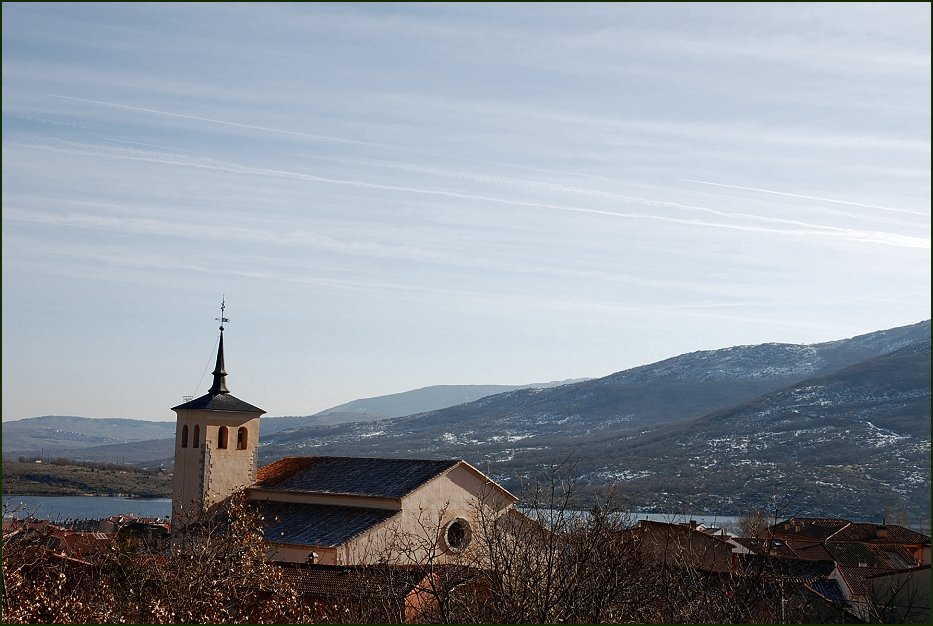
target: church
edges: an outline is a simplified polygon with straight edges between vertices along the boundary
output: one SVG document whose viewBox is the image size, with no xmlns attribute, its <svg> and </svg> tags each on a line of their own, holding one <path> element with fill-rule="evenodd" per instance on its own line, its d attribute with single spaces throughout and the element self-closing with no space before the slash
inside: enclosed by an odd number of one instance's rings
<svg viewBox="0 0 933 626">
<path fill-rule="evenodd" d="M 518 499 L 464 460 L 441 460 L 318 456 L 312 457 L 287 457 L 257 469 L 261 417 L 265 411 L 232 395 L 226 385 L 223 330 L 222 324 L 212 385 L 206 394 L 171 408 L 177 415 L 176 429 L 172 524 L 177 528 L 195 520 L 239 490 L 244 490 L 247 500 L 258 508 L 264 519 L 264 536 L 272 560 L 330 565 L 363 565 L 384 561 L 388 550 L 398 547 L 399 538 L 415 538 L 407 543 L 410 559 L 430 557 L 438 562 L 454 562 L 471 547 L 483 519 L 492 519 L 510 511 Z"/>
</svg>

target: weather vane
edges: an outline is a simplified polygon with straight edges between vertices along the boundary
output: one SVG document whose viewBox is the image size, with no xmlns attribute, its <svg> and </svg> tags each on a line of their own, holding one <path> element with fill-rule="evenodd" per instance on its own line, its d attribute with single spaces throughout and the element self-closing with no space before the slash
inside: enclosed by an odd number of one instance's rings
<svg viewBox="0 0 933 626">
<path fill-rule="evenodd" d="M 220 330 L 223 331 L 224 329 L 223 324 L 231 321 L 224 316 L 225 306 L 225 298 L 222 294 L 221 316 L 214 319 L 221 322 Z"/>
</svg>

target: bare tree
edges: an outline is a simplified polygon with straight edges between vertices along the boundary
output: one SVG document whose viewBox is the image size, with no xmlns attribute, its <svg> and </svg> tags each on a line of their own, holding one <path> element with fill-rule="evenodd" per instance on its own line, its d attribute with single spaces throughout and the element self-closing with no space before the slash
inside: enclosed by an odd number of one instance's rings
<svg viewBox="0 0 933 626">
<path fill-rule="evenodd" d="M 124 537 L 115 538 L 105 553 L 85 560 L 67 558 L 49 549 L 47 538 L 39 534 L 5 538 L 3 553 L 3 622 L 36 623 L 232 623 L 297 622 L 304 618 L 296 595 L 277 570 L 265 561 L 265 550 L 258 515 L 247 506 L 241 493 L 229 500 L 223 509 L 186 526 L 174 535 L 171 541 L 157 549 Z"/>
</svg>

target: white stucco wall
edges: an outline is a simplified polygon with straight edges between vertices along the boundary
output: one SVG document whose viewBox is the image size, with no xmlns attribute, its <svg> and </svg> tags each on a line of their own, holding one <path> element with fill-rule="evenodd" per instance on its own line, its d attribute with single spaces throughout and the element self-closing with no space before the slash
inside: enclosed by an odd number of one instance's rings
<svg viewBox="0 0 933 626">
<path fill-rule="evenodd" d="M 318 563 L 337 565 L 368 564 L 384 562 L 387 558 L 401 564 L 431 560 L 438 563 L 457 562 L 474 557 L 472 550 L 481 544 L 478 507 L 485 504 L 490 515 L 499 515 L 517 500 L 466 463 L 461 463 L 444 474 L 433 479 L 399 500 L 338 495 L 319 495 L 248 490 L 249 497 L 289 502 L 301 502 L 400 510 L 399 514 L 375 526 L 338 547 L 299 546 L 270 542 L 270 558 L 281 561 L 306 562 L 311 551 L 318 552 Z M 444 539 L 447 527 L 455 519 L 468 525 L 472 534 L 470 543 L 464 550 L 451 550 Z"/>
<path fill-rule="evenodd" d="M 203 410 L 178 410 L 177 414 L 173 492 L 173 523 L 183 523 L 240 489 L 255 483 L 260 414 Z M 247 444 L 245 449 L 237 449 L 237 430 L 241 427 L 247 428 Z M 227 448 L 222 450 L 218 446 L 218 432 L 222 426 L 228 429 Z M 199 447 L 193 447 L 194 426 L 199 426 L 200 434 Z M 182 447 L 182 429 L 188 425 L 188 447 Z"/>
</svg>

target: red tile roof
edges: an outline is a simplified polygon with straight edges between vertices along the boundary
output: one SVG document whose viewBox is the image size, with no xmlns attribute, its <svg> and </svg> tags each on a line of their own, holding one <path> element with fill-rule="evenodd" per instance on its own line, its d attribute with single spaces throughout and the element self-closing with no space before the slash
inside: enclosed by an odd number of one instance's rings
<svg viewBox="0 0 933 626">
<path fill-rule="evenodd" d="M 78 557 L 87 556 L 104 551 L 110 546 L 112 539 L 112 535 L 96 532 L 67 532 L 62 535 L 62 540 L 65 545 L 69 555 Z"/>
<path fill-rule="evenodd" d="M 799 541 L 788 539 L 785 542 L 788 547 L 798 558 L 808 560 L 833 560 L 831 555 L 822 542 L 808 541 Z"/>
<path fill-rule="evenodd" d="M 842 519 L 794 517 L 772 526 L 768 529 L 776 536 L 788 539 L 804 539 L 819 540 L 917 544 L 930 545 L 930 537 L 898 525 L 883 525 L 861 522 L 853 522 Z"/>
<path fill-rule="evenodd" d="M 770 540 L 766 538 L 751 537 L 750 538 L 735 537 L 731 540 L 744 547 L 754 554 L 765 555 L 782 558 L 797 558 L 797 554 L 784 540 L 776 538 Z"/>
<path fill-rule="evenodd" d="M 829 518 L 811 518 L 795 517 L 771 526 L 770 530 L 777 536 L 817 539 L 826 539 L 850 523 L 846 520 Z"/>
<path fill-rule="evenodd" d="M 883 543 L 888 542 L 893 543 L 930 544 L 930 538 L 926 536 L 899 525 L 880 525 L 869 523 L 859 523 L 853 522 L 832 536 L 831 541 L 854 541 Z"/>
<path fill-rule="evenodd" d="M 285 457 L 273 463 L 264 466 L 258 469 L 257 474 L 257 482 L 262 483 L 274 484 L 296 473 L 303 471 L 312 465 L 316 457 Z"/>
<path fill-rule="evenodd" d="M 839 566 L 838 569 L 842 576 L 852 595 L 857 596 L 867 596 L 870 590 L 869 584 L 867 580 L 870 577 L 879 574 L 891 573 L 891 569 L 875 567 L 861 567 Z"/>
</svg>

